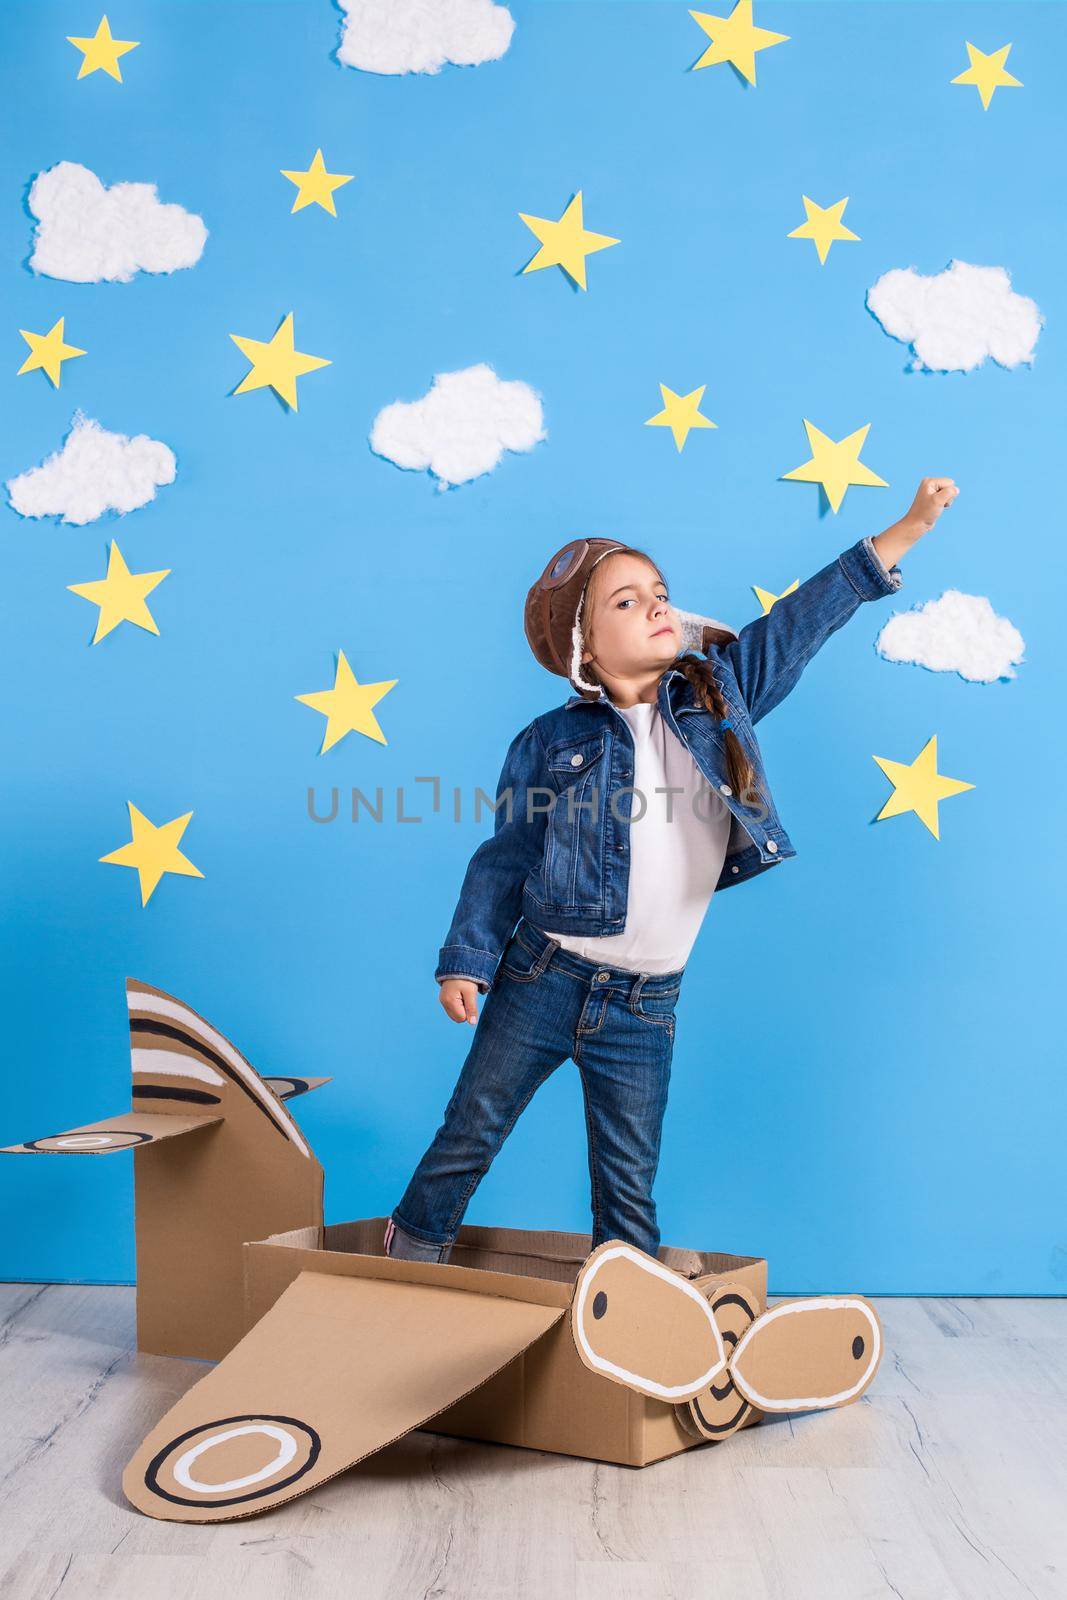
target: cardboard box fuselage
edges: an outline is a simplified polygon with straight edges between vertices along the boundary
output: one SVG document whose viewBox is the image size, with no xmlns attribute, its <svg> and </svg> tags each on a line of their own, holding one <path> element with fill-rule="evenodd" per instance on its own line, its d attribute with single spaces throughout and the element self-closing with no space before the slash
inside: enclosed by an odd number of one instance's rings
<svg viewBox="0 0 1067 1600">
<path fill-rule="evenodd" d="M 427 1285 L 426 1360 L 434 1359 L 433 1286 L 470 1290 L 473 1316 L 491 1316 L 493 1292 L 565 1308 L 570 1305 L 575 1279 L 591 1248 L 588 1234 L 462 1226 L 447 1266 L 386 1259 L 382 1244 L 386 1217 L 291 1231 L 244 1244 L 245 1330 L 257 1323 L 301 1272 L 364 1277 L 382 1275 Z M 567 1315 L 491 1379 L 433 1418 L 430 1431 L 633 1466 L 644 1466 L 701 1443 L 679 1423 L 673 1405 L 646 1397 L 590 1371 L 578 1356 Z M 745 1286 L 765 1309 L 767 1265 L 763 1258 L 663 1248 L 658 1259 L 700 1287 L 726 1280 Z"/>
</svg>

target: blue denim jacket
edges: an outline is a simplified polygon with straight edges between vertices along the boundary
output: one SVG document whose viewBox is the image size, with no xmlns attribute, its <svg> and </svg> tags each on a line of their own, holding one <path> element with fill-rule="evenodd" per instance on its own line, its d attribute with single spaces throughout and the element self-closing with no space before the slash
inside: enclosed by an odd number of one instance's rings
<svg viewBox="0 0 1067 1600">
<path fill-rule="evenodd" d="M 483 994 L 491 987 L 500 957 L 521 913 L 545 931 L 588 936 L 616 935 L 625 927 L 629 869 L 629 818 L 633 801 L 634 744 L 627 721 L 602 690 L 597 699 L 573 695 L 566 703 L 537 717 L 511 741 L 498 783 L 493 835 L 477 848 L 468 864 L 455 914 L 440 952 L 435 978 L 463 977 L 475 980 Z M 683 674 L 673 667 L 659 680 L 657 709 L 733 814 L 725 860 L 716 890 L 740 884 L 796 853 L 774 805 L 753 726 L 791 692 L 809 659 L 864 603 L 898 591 L 903 580 L 898 566 L 887 569 L 865 536 L 739 631 L 739 637 L 708 652 L 733 728 L 755 769 L 758 796 L 735 796 L 728 783 L 723 732 Z"/>
</svg>

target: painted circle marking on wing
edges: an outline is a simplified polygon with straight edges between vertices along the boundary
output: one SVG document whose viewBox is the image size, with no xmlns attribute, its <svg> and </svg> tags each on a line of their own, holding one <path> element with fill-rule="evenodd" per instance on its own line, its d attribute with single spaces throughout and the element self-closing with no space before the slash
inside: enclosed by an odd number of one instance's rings
<svg viewBox="0 0 1067 1600">
<path fill-rule="evenodd" d="M 245 1503 L 274 1495 L 296 1483 L 312 1470 L 321 1452 L 321 1438 L 313 1427 L 297 1418 L 278 1414 L 260 1413 L 225 1417 L 199 1424 L 166 1443 L 149 1462 L 144 1475 L 145 1486 L 153 1494 L 173 1504 L 211 1509 Z M 190 1469 L 203 1451 L 242 1434 L 259 1434 L 276 1440 L 280 1447 L 274 1459 L 252 1473 L 224 1483 L 206 1483 L 195 1477 Z M 278 1476 L 291 1466 L 288 1476 Z M 180 1487 L 188 1493 L 173 1492 Z"/>
<path fill-rule="evenodd" d="M 103 1129 L 93 1133 L 75 1133 L 51 1135 L 25 1142 L 24 1149 L 40 1153 L 97 1153 L 102 1151 L 129 1148 L 152 1141 L 153 1136 L 148 1133 L 122 1129 L 109 1130 Z"/>
<path fill-rule="evenodd" d="M 259 1483 L 286 1467 L 296 1455 L 297 1443 L 290 1433 L 274 1424 L 260 1423 L 231 1428 L 209 1436 L 187 1450 L 175 1461 L 172 1469 L 175 1480 L 185 1488 L 202 1493 L 227 1493 Z M 236 1437 L 253 1434 L 260 1434 L 275 1440 L 279 1446 L 276 1456 L 257 1471 L 236 1479 L 215 1483 L 206 1483 L 192 1476 L 190 1468 L 203 1453 Z"/>
</svg>

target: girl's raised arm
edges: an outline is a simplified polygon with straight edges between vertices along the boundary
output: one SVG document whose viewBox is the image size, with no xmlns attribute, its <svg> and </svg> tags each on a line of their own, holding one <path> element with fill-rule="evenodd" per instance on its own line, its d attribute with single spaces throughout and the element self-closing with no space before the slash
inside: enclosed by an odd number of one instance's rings
<svg viewBox="0 0 1067 1600">
<path fill-rule="evenodd" d="M 774 708 L 795 686 L 807 664 L 831 635 L 847 621 L 865 601 L 879 599 L 900 589 L 903 579 L 896 561 L 928 530 L 959 492 L 950 478 L 923 478 L 908 514 L 878 535 L 861 538 L 790 593 L 779 598 L 768 613 L 743 626 L 737 639 L 711 651 L 731 667 L 753 724 Z"/>
</svg>

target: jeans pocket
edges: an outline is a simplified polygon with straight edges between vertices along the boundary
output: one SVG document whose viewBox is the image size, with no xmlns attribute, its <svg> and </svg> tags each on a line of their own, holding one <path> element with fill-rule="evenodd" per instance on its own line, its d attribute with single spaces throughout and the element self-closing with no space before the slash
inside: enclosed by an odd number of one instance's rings
<svg viewBox="0 0 1067 1600">
<path fill-rule="evenodd" d="M 646 991 L 641 993 L 636 1002 L 631 1002 L 630 1008 L 637 1017 L 652 1024 L 666 1028 L 673 1040 L 675 1027 L 675 1008 L 679 990 L 674 990 L 663 992 Z"/>
<path fill-rule="evenodd" d="M 532 982 L 540 976 L 543 969 L 540 964 L 543 956 L 533 953 L 523 942 L 513 936 L 505 948 L 501 960 L 501 969 L 506 976 L 518 982 Z"/>
</svg>

